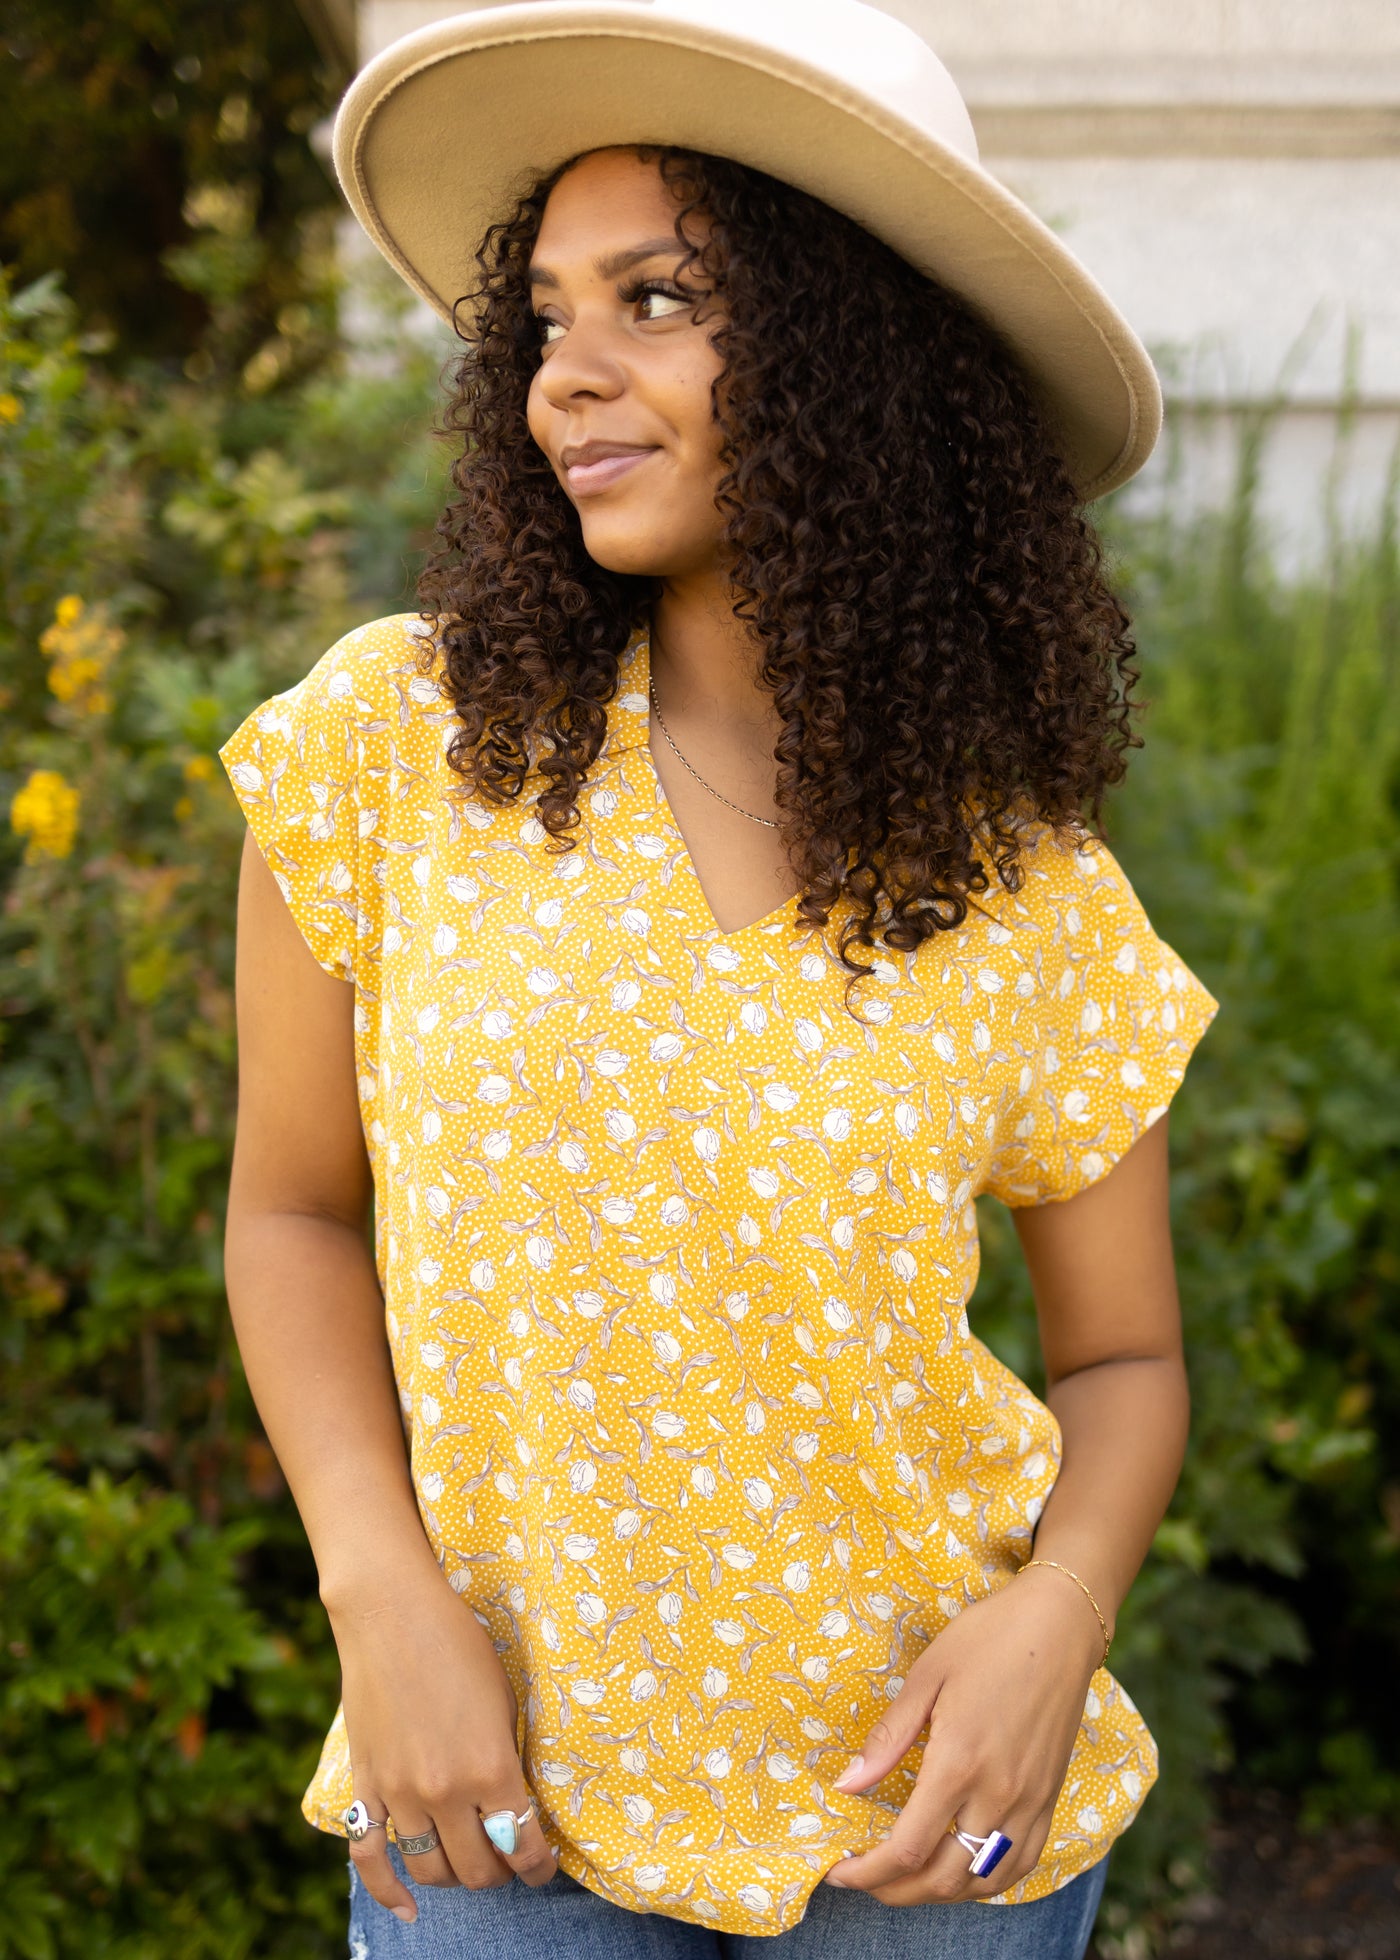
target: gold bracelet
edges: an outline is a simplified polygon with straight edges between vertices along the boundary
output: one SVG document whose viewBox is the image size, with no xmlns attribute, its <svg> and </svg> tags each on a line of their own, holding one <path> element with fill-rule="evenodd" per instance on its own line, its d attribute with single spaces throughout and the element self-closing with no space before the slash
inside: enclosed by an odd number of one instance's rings
<svg viewBox="0 0 1400 1960">
<path fill-rule="evenodd" d="M 1104 1648 L 1100 1666 L 1106 1664 L 1111 1642 L 1106 1620 L 1093 1594 L 1083 1580 L 1068 1568 L 1053 1560 L 1034 1558 L 1020 1568 L 1021 1573 L 1035 1566 L 1050 1567 L 1065 1574 L 1078 1586 L 1088 1600 L 1099 1622 L 1104 1641 Z"/>
</svg>

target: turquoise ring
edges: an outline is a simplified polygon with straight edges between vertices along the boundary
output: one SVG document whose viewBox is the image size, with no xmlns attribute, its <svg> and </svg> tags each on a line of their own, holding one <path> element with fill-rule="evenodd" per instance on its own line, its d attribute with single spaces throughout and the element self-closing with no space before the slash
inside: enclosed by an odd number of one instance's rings
<svg viewBox="0 0 1400 1960">
<path fill-rule="evenodd" d="M 508 1809 L 501 1809 L 482 1816 L 483 1827 L 491 1842 L 502 1855 L 508 1857 L 514 1854 L 518 1841 L 518 1827 L 526 1824 L 535 1813 L 533 1800 L 521 1813 L 514 1813 Z"/>
</svg>

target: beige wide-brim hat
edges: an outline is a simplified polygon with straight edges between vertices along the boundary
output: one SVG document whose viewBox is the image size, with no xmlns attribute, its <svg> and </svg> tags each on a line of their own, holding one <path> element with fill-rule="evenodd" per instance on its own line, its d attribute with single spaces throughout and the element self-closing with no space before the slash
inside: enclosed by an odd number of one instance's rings
<svg viewBox="0 0 1400 1960">
<path fill-rule="evenodd" d="M 462 12 L 402 37 L 373 59 L 350 85 L 333 129 L 335 167 L 351 208 L 373 242 L 413 289 L 446 319 L 477 282 L 475 252 L 488 225 L 503 218 L 532 177 L 590 149 L 640 142 L 717 153 L 755 167 L 826 201 L 956 293 L 992 325 L 1019 359 L 1083 500 L 1124 484 L 1145 462 L 1161 427 L 1161 393 L 1152 363 L 1136 335 L 1084 266 L 1030 209 L 981 166 L 968 110 L 947 70 L 913 28 L 857 0 L 535 0 Z"/>
</svg>

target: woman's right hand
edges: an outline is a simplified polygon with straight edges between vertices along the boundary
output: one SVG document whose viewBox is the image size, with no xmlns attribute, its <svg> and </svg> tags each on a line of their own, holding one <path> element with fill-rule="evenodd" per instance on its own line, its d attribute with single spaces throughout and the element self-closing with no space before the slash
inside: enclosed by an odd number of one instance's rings
<svg viewBox="0 0 1400 1960">
<path fill-rule="evenodd" d="M 508 1884 L 513 1873 L 534 1887 L 548 1882 L 558 1866 L 536 1814 L 518 1830 L 517 1850 L 507 1858 L 497 1851 L 482 1828 L 481 1816 L 498 1809 L 523 1812 L 533 1801 L 516 1749 L 517 1699 L 489 1636 L 467 1603 L 449 1589 L 435 1563 L 407 1582 L 381 1580 L 369 1595 L 328 1607 L 342 1666 L 342 1696 L 355 1793 L 376 1820 L 392 1819 L 397 1838 L 437 1831 L 441 1847 L 406 1859 L 414 1883 L 479 1888 Z M 407 1922 L 417 1917 L 413 1896 L 400 1881 L 388 1856 L 386 1831 L 372 1830 L 349 1850 L 365 1887 L 376 1900 Z"/>
</svg>

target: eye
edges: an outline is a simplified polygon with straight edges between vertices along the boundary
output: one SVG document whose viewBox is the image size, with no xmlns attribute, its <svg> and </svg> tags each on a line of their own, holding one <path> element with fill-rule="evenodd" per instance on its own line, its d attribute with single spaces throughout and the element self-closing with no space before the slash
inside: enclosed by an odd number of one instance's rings
<svg viewBox="0 0 1400 1960">
<path fill-rule="evenodd" d="M 657 320 L 674 316 L 693 308 L 699 296 L 669 281 L 648 280 L 622 289 L 620 296 L 627 302 L 639 306 L 643 320 Z"/>
<path fill-rule="evenodd" d="M 541 347 L 551 345 L 557 337 L 562 337 L 565 330 L 561 323 L 538 313 L 533 315 Z"/>
</svg>

